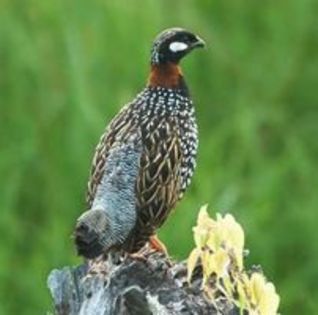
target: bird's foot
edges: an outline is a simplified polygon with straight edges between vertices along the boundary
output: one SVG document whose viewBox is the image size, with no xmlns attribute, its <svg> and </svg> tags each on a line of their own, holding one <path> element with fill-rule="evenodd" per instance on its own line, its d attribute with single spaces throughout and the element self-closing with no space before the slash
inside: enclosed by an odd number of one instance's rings
<svg viewBox="0 0 318 315">
<path fill-rule="evenodd" d="M 168 267 L 172 267 L 173 263 L 168 254 L 165 246 L 160 242 L 156 236 L 155 238 L 156 242 L 158 240 L 158 243 L 155 245 L 160 244 L 164 246 L 156 247 L 155 247 L 149 242 L 140 250 L 136 253 L 130 254 L 128 254 L 128 257 L 132 258 L 133 260 L 145 263 L 150 269 L 154 269 L 154 270 L 158 269 L 156 264 L 158 260 L 155 257 L 162 256 L 160 257 L 165 257 L 165 262 Z"/>
<path fill-rule="evenodd" d="M 147 262 L 148 258 L 147 257 L 149 254 L 149 249 L 148 249 L 145 247 L 142 248 L 142 249 L 137 252 L 133 253 L 127 253 L 126 259 L 127 258 L 131 258 L 129 259 L 136 260 L 142 262 Z"/>
<path fill-rule="evenodd" d="M 157 235 L 154 235 L 150 237 L 149 242 L 151 248 L 156 251 L 162 253 L 167 257 L 169 257 L 169 255 L 166 247 L 162 241 L 161 242 Z"/>
<path fill-rule="evenodd" d="M 108 260 L 104 258 L 106 257 L 104 255 L 100 255 L 100 256 L 94 259 L 90 260 L 88 260 L 88 268 L 87 275 L 90 276 L 98 274 L 103 275 L 104 275 L 108 274 L 110 266 Z"/>
</svg>

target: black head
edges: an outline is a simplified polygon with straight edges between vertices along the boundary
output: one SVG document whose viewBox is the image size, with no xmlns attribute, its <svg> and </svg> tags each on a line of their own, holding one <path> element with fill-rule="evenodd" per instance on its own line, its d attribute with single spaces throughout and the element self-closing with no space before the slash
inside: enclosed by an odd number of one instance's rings
<svg viewBox="0 0 318 315">
<path fill-rule="evenodd" d="M 196 35 L 184 29 L 180 28 L 171 28 L 164 31 L 157 36 L 153 44 L 151 55 L 151 64 L 163 64 L 168 62 L 177 63 L 186 55 L 195 48 L 204 47 L 205 45 L 204 41 Z"/>
</svg>

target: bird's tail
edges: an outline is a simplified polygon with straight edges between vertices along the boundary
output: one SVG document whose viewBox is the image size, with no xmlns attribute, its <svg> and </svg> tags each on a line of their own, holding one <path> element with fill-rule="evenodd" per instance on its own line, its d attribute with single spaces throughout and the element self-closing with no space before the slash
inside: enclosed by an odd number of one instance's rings
<svg viewBox="0 0 318 315">
<path fill-rule="evenodd" d="M 74 237 L 78 255 L 84 256 L 85 258 L 92 259 L 97 257 L 101 255 L 107 247 L 107 243 L 105 237 L 107 235 L 107 231 L 109 227 L 109 222 L 106 211 L 99 209 L 93 209 L 85 212 L 78 218 L 74 233 Z"/>
</svg>

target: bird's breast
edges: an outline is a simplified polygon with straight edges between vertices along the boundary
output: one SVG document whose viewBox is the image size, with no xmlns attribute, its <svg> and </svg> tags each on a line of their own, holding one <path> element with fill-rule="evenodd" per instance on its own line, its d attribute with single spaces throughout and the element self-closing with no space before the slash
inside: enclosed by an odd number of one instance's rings
<svg viewBox="0 0 318 315">
<path fill-rule="evenodd" d="M 158 89 L 148 99 L 148 103 L 144 105 L 139 115 L 143 146 L 143 153 L 141 159 L 140 175 L 137 185 L 137 190 L 139 198 L 139 205 L 143 213 L 149 214 L 154 219 L 155 225 L 160 225 L 164 220 L 167 215 L 174 206 L 189 183 L 195 166 L 195 160 L 197 145 L 197 130 L 193 107 L 190 99 L 170 89 Z"/>
</svg>

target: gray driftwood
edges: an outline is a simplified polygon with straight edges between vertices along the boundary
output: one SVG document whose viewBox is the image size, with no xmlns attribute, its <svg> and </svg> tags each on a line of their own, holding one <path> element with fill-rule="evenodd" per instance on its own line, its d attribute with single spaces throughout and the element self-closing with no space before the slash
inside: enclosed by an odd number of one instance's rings
<svg viewBox="0 0 318 315">
<path fill-rule="evenodd" d="M 200 288 L 201 284 L 201 276 L 199 268 L 193 277 L 191 287 L 186 280 L 186 267 L 184 263 L 172 263 L 159 253 L 148 253 L 145 260 L 128 257 L 119 263 L 114 265 L 104 260 L 92 268 L 87 273 L 88 267 L 84 265 L 77 267 L 66 267 L 62 269 L 52 271 L 48 279 L 48 284 L 53 300 L 56 314 L 61 315 L 112 315 L 123 314 L 146 315 L 155 314 L 159 315 L 172 314 L 217 314 L 231 315 L 239 314 L 230 302 L 221 297 L 217 298 L 212 302 L 207 300 Z"/>
</svg>

